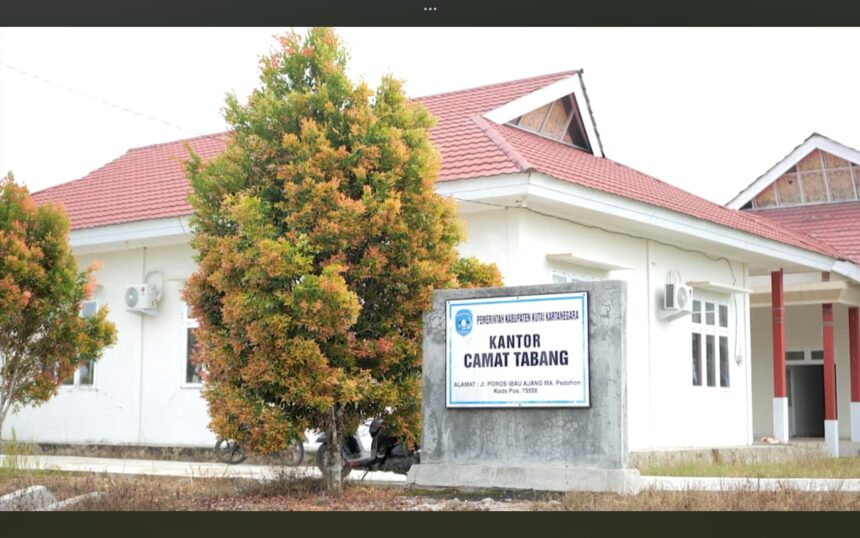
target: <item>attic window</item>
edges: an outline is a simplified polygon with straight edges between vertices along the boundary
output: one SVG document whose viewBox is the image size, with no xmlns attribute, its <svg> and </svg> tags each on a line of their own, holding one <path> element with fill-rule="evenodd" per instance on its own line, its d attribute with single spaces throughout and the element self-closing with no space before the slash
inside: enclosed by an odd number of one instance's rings
<svg viewBox="0 0 860 538">
<path fill-rule="evenodd" d="M 772 184 L 766 188 L 752 200 L 752 207 L 757 208 L 778 207 L 835 202 L 851 201 L 860 199 L 860 166 L 836 156 L 819 150 L 815 150 L 802 159 L 797 165 L 788 170 Z"/>
<path fill-rule="evenodd" d="M 587 139 L 579 110 L 575 99 L 572 95 L 568 95 L 512 120 L 508 123 L 551 139 L 559 141 L 590 151 L 590 146 Z"/>
</svg>

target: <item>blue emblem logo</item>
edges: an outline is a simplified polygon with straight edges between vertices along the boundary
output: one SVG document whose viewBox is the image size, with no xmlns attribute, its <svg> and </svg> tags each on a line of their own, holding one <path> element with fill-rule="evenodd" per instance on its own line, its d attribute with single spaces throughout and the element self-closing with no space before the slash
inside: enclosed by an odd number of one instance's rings
<svg viewBox="0 0 860 538">
<path fill-rule="evenodd" d="M 471 311 L 467 309 L 463 309 L 458 311 L 455 316 L 455 327 L 458 334 L 465 336 L 471 332 L 472 328 L 472 315 Z"/>
</svg>

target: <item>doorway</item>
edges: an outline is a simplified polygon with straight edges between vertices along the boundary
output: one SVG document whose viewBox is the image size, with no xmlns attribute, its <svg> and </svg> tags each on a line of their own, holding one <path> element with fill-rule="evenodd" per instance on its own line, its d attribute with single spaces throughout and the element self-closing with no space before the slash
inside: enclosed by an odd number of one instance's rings
<svg viewBox="0 0 860 538">
<path fill-rule="evenodd" d="M 789 437 L 824 437 L 824 406 L 823 365 L 804 361 L 805 363 L 787 365 L 787 384 L 789 415 Z"/>
</svg>

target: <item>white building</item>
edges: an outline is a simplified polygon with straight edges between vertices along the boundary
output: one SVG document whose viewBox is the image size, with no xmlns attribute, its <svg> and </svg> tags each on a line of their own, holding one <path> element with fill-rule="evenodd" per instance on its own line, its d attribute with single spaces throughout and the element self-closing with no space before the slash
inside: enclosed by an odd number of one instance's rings
<svg viewBox="0 0 860 538">
<path fill-rule="evenodd" d="M 770 323 L 765 319 L 768 309 L 750 309 L 768 300 L 769 290 L 750 294 L 763 278 L 780 269 L 792 275 L 831 275 L 827 290 L 841 289 L 849 302 L 860 276 L 859 260 L 816 238 L 740 210 L 719 206 L 605 158 L 580 73 L 572 71 L 418 99 L 440 120 L 430 135 L 444 158 L 436 190 L 456 199 L 469 235 L 460 253 L 496 263 L 509 286 L 579 279 L 622 279 L 628 285 L 627 373 L 630 449 L 749 445 L 759 436 L 773 434 L 774 398 Z M 6 422 L 23 439 L 41 442 L 205 446 L 215 442 L 187 354 L 193 320 L 188 320 L 178 292 L 194 269 L 188 225 L 187 183 L 182 168 L 186 144 L 206 159 L 222 150 L 225 136 L 221 134 L 135 149 L 84 178 L 36 193 L 38 201 L 63 201 L 72 221 L 71 242 L 82 266 L 96 259 L 104 262 L 94 300 L 108 304 L 119 338 L 89 375 L 80 375 L 45 406 L 24 410 Z M 156 316 L 128 312 L 123 299 L 128 285 L 143 282 L 164 287 Z M 693 287 L 692 314 L 664 309 L 666 283 Z M 797 349 L 816 350 L 812 336 L 796 343 Z M 846 353 L 841 328 L 837 353 Z M 790 415 L 778 411 L 779 422 Z"/>
</svg>

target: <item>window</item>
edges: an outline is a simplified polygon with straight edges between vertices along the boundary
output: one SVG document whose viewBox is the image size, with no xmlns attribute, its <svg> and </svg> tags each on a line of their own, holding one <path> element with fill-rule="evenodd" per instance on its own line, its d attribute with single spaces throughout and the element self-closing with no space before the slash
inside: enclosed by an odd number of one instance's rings
<svg viewBox="0 0 860 538">
<path fill-rule="evenodd" d="M 586 136 L 582 118 L 575 99 L 571 94 L 525 114 L 509 122 L 511 124 L 526 130 L 537 133 L 545 137 L 584 149 L 591 150 Z"/>
<path fill-rule="evenodd" d="M 63 386 L 74 387 L 92 387 L 94 384 L 94 370 L 95 362 L 90 360 L 81 363 L 75 373 L 63 382 Z M 98 301 L 93 300 L 82 302 L 80 312 L 81 317 L 90 317 L 94 315 L 98 312 L 99 306 Z"/>
<path fill-rule="evenodd" d="M 557 270 L 554 269 L 550 271 L 551 282 L 556 283 L 563 283 L 581 281 L 593 281 L 604 280 L 603 277 L 581 271 Z"/>
<path fill-rule="evenodd" d="M 750 207 L 759 208 L 847 201 L 860 200 L 860 175 L 860 167 L 856 164 L 821 150 L 814 150 L 754 198 Z"/>
<path fill-rule="evenodd" d="M 202 382 L 201 374 L 203 370 L 202 364 L 192 362 L 193 353 L 196 343 L 196 330 L 199 325 L 198 321 L 191 316 L 190 306 L 184 303 L 183 308 L 183 326 L 185 346 L 184 359 L 185 368 L 184 371 L 184 383 L 187 385 L 200 385 Z"/>
<path fill-rule="evenodd" d="M 730 387 L 731 367 L 729 357 L 729 310 L 727 304 L 705 299 L 694 299 L 691 318 L 692 330 L 691 354 L 692 364 L 692 386 L 722 387 L 726 388 Z"/>
</svg>

